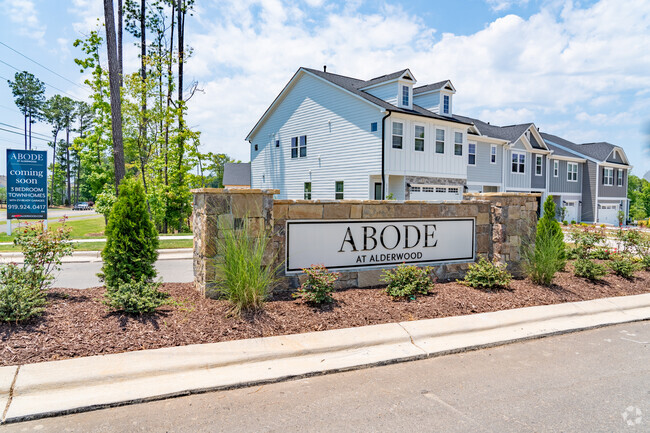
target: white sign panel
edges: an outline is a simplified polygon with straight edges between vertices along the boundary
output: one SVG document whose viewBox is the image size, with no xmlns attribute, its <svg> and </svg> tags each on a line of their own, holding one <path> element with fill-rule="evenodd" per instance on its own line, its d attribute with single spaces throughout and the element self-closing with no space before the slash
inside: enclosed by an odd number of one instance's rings
<svg viewBox="0 0 650 433">
<path fill-rule="evenodd" d="M 375 220 L 313 220 L 287 221 L 286 272 L 301 272 L 302 268 L 306 268 L 316 264 L 323 264 L 329 269 L 350 269 L 379 267 L 404 263 L 415 264 L 422 264 L 442 262 L 465 262 L 474 260 L 475 230 L 475 220 L 471 218 L 455 219 Z"/>
</svg>

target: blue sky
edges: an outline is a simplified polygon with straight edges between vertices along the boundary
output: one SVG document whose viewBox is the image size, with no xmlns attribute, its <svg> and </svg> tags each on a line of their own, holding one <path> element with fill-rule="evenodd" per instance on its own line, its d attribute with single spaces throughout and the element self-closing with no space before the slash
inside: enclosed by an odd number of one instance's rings
<svg viewBox="0 0 650 433">
<path fill-rule="evenodd" d="M 421 85 L 450 78 L 457 89 L 453 111 L 502 125 L 532 121 L 544 131 L 578 142 L 607 141 L 623 146 L 634 166 L 634 173 L 641 176 L 650 169 L 648 136 L 650 129 L 650 2 L 644 0 L 561 1 L 501 0 L 442 1 L 318 0 L 198 0 L 196 14 L 188 20 L 188 42 L 195 50 L 185 69 L 189 79 L 197 80 L 200 91 L 190 102 L 190 125 L 201 131 L 204 150 L 225 152 L 246 162 L 250 157 L 244 137 L 299 66 L 319 68 L 326 63 L 329 71 L 365 79 L 409 67 Z M 102 14 L 102 0 L 0 0 L 0 41 L 62 75 L 64 80 L 0 44 L 0 106 L 1 128 L 17 131 L 5 125 L 22 126 L 22 121 L 3 78 L 12 78 L 16 68 L 29 70 L 48 84 L 48 96 L 63 92 L 83 100 L 88 94 L 81 84 L 83 79 L 72 59 L 80 54 L 71 43 L 94 28 Z M 0 130 L 0 169 L 4 170 L 4 147 L 21 147 L 23 137 Z M 138 66 L 137 51 L 128 41 L 124 69 L 134 71 Z M 39 123 L 33 130 L 48 137 L 50 127 Z M 46 142 L 38 139 L 33 142 L 44 150 Z"/>
</svg>

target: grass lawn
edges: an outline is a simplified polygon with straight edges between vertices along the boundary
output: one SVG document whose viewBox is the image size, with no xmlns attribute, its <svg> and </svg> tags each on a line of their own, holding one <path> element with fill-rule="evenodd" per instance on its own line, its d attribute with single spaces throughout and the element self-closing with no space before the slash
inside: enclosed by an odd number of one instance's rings
<svg viewBox="0 0 650 433">
<path fill-rule="evenodd" d="M 173 239 L 169 240 L 161 239 L 159 245 L 159 249 L 193 248 L 193 239 L 188 239 L 177 240 Z M 105 242 L 99 241 L 98 242 L 76 243 L 74 245 L 75 251 L 100 251 L 104 248 Z M 19 248 L 12 245 L 0 245 L 0 252 L 20 252 Z"/>
<path fill-rule="evenodd" d="M 104 218 L 101 214 L 87 219 L 81 219 L 81 217 L 70 219 L 65 224 L 72 229 L 71 235 L 73 239 L 82 239 L 103 238 L 105 226 Z M 12 242 L 19 225 L 14 221 L 12 221 L 12 236 L 7 236 L 5 231 L 0 234 L 0 242 Z M 61 226 L 62 222 L 48 222 L 48 228 L 55 229 Z M 21 220 L 20 223 L 25 223 L 30 221 Z"/>
</svg>

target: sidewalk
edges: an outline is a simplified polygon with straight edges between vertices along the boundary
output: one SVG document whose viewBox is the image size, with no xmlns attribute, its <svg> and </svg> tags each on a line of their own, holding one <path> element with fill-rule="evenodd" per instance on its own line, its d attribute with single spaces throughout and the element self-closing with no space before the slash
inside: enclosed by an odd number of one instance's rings
<svg viewBox="0 0 650 433">
<path fill-rule="evenodd" d="M 101 262 L 101 251 L 76 251 L 78 252 L 73 252 L 71 256 L 62 257 L 62 263 L 76 263 Z M 159 255 L 158 260 L 168 260 L 189 259 L 193 258 L 193 248 L 179 248 L 177 249 L 162 249 L 158 250 Z M 23 254 L 19 252 L 4 252 L 0 254 L 0 264 L 5 263 L 23 263 Z"/>
<path fill-rule="evenodd" d="M 650 294 L 633 296 L 609 298 L 581 302 L 525 308 L 455 317 L 378 325 L 301 334 L 148 350 L 0 368 L 0 407 L 4 408 L 3 423 L 89 410 L 214 390 L 240 387 L 437 356 L 545 336 L 614 324 L 650 319 Z"/>
</svg>

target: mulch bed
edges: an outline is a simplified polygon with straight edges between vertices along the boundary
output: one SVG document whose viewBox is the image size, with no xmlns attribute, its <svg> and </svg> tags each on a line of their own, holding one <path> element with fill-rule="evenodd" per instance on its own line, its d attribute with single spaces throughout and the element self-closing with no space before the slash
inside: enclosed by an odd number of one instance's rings
<svg viewBox="0 0 650 433">
<path fill-rule="evenodd" d="M 296 333 L 487 312 L 515 308 L 594 299 L 604 297 L 631 295 L 650 292 L 650 272 L 641 272 L 631 281 L 609 274 L 600 283 L 592 283 L 564 271 L 556 276 L 554 285 L 549 288 L 536 285 L 527 280 L 514 280 L 508 290 L 482 291 L 456 283 L 437 283 L 432 293 L 413 301 L 392 301 L 381 288 L 367 289 L 351 289 L 335 293 L 335 302 L 324 309 L 312 307 L 292 298 L 287 294 L 279 294 L 269 301 L 262 312 L 240 318 L 226 317 L 230 307 L 226 301 L 206 299 L 194 290 L 192 284 L 164 284 L 163 290 L 169 292 L 180 305 L 163 307 L 155 314 L 147 316 L 133 316 L 108 312 L 102 301 L 104 289 L 52 289 L 49 294 L 49 304 L 43 316 L 22 324 L 0 324 L 2 343 L 0 350 L 0 365 L 4 366 L 147 349 Z"/>
</svg>

